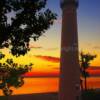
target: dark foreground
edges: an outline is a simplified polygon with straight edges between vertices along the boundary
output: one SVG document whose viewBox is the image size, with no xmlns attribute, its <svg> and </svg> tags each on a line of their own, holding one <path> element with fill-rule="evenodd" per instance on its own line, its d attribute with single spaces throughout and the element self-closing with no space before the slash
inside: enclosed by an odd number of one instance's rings
<svg viewBox="0 0 100 100">
<path fill-rule="evenodd" d="M 100 100 L 100 90 L 86 90 L 88 91 L 83 91 L 82 94 L 82 100 Z"/>
<path fill-rule="evenodd" d="M 15 95 L 17 96 L 13 95 L 15 96 L 5 97 L 0 97 L 0 100 L 58 100 L 58 94 L 56 93 L 42 93 L 40 94 L 35 94 L 21 95 Z"/>
<path fill-rule="evenodd" d="M 38 94 L 34 94 L 20 95 L 16 95 L 8 97 L 0 96 L 0 100 L 59 100 L 58 97 L 58 93 L 42 93 Z M 89 90 L 87 91 L 83 91 L 82 94 L 82 100 L 100 100 L 100 89 L 99 91 L 93 90 Z"/>
</svg>

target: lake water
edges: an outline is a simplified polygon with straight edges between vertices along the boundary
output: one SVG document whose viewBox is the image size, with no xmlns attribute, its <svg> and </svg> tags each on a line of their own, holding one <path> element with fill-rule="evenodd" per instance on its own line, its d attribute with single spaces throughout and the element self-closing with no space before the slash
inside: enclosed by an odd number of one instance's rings
<svg viewBox="0 0 100 100">
<path fill-rule="evenodd" d="M 87 78 L 87 87 L 90 89 L 100 89 L 100 77 L 91 77 Z"/>
<path fill-rule="evenodd" d="M 24 94 L 40 93 L 54 92 L 58 92 L 59 90 L 59 78 L 52 78 L 48 77 L 50 78 L 25 78 L 24 81 L 25 79 L 25 83 L 21 88 L 15 89 L 13 87 L 14 93 L 13 91 L 13 95 Z M 96 78 L 95 76 L 95 78 L 91 77 L 92 78 L 88 78 L 87 84 L 89 88 L 100 88 L 100 77 Z M 0 95 L 2 95 L 2 91 L 0 89 Z"/>
<path fill-rule="evenodd" d="M 26 78 L 24 79 L 25 83 L 22 87 L 21 87 L 17 89 L 11 88 L 14 90 L 13 93 L 14 95 L 19 94 L 25 94 L 40 93 L 53 92 L 57 92 L 58 90 L 59 78 Z M 1 89 L 0 91 L 0 95 L 2 95 Z"/>
</svg>

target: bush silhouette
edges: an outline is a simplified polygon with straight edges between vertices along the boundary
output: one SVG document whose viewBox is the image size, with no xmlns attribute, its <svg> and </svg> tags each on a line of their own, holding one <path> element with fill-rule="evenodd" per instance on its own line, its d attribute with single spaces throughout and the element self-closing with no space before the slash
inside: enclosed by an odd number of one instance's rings
<svg viewBox="0 0 100 100">
<path fill-rule="evenodd" d="M 13 62 L 13 59 L 7 59 L 4 63 L 0 63 L 0 90 L 1 88 L 5 96 L 6 95 L 11 95 L 12 93 L 12 89 L 11 91 L 10 87 L 15 87 L 16 88 L 21 87 L 24 83 L 23 76 L 25 73 L 30 71 L 31 69 L 32 64 L 26 65 L 21 65 Z M 2 60 L 4 56 L 4 54 L 0 54 L 1 58 Z"/>
</svg>

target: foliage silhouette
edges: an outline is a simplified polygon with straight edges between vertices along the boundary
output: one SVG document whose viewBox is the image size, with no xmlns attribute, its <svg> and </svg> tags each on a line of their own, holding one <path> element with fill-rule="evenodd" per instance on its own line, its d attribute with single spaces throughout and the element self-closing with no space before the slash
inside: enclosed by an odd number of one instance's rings
<svg viewBox="0 0 100 100">
<path fill-rule="evenodd" d="M 47 1 L 48 0 L 0 0 L 0 48 L 1 48 L 5 47 L 10 48 L 12 54 L 16 56 L 24 55 L 30 50 L 29 45 L 30 40 L 34 39 L 32 40 L 36 41 L 48 28 L 49 30 L 50 26 L 54 23 L 54 19 L 55 21 L 57 15 L 54 13 L 49 9 L 44 9 L 46 5 Z M 14 16 L 10 16 L 9 18 L 9 14 Z"/>
<path fill-rule="evenodd" d="M 6 94 L 7 96 L 12 94 L 13 91 L 9 88 L 11 87 L 15 87 L 16 88 L 20 87 L 24 84 L 23 75 L 24 74 L 27 72 L 29 72 L 31 69 L 32 64 L 26 65 L 19 65 L 21 64 L 17 65 L 19 64 L 13 62 L 13 59 L 7 59 L 4 63 L 0 63 L 0 90 L 1 88 L 5 96 Z M 2 56 L 1 59 L 3 59 L 4 55 L 5 54 L 0 53 L 0 56 Z"/>
<path fill-rule="evenodd" d="M 87 90 L 87 77 L 89 77 L 89 72 L 88 74 L 87 70 L 90 66 L 90 62 L 95 59 L 93 58 L 96 58 L 96 55 L 92 55 L 88 53 L 84 54 L 86 53 L 81 52 L 80 54 L 80 58 L 81 70 L 81 74 L 84 79 L 84 82 L 85 90 Z M 82 81 L 82 80 L 81 79 L 81 81 Z M 81 84 L 82 86 L 82 83 Z"/>
<path fill-rule="evenodd" d="M 21 55 L 24 55 L 30 50 L 29 45 L 31 40 L 36 41 L 37 41 L 40 36 L 43 35 L 44 32 L 49 29 L 52 24 L 53 26 L 54 21 L 57 17 L 58 16 L 49 9 L 46 9 L 46 6 L 47 0 L 0 0 L 0 49 L 5 47 L 10 49 L 11 53 L 15 56 L 17 57 Z M 10 87 L 13 86 L 17 88 L 18 87 L 22 86 L 24 82 L 23 79 L 22 75 L 30 70 L 29 66 L 32 66 L 32 64 L 28 65 L 20 65 L 13 62 L 13 59 L 7 59 L 4 63 L 0 63 L 0 89 L 2 89 L 5 95 L 10 95 L 12 92 L 12 90 L 10 90 Z M 0 53 L 0 59 L 4 58 L 5 56 L 4 54 Z"/>
</svg>

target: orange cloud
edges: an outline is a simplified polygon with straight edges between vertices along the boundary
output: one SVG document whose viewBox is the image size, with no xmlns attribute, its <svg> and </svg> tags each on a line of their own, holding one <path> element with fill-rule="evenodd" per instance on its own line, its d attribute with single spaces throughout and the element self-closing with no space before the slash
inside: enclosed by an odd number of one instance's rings
<svg viewBox="0 0 100 100">
<path fill-rule="evenodd" d="M 100 76 L 100 67 L 98 67 L 94 66 L 96 67 L 91 67 L 86 70 L 89 72 L 90 76 Z"/>
<path fill-rule="evenodd" d="M 58 77 L 59 75 L 59 71 L 49 72 L 37 71 L 32 71 L 34 72 L 29 72 L 23 75 L 25 77 Z"/>
<path fill-rule="evenodd" d="M 93 47 L 93 49 L 97 49 L 100 50 L 100 46 L 97 46 Z"/>
<path fill-rule="evenodd" d="M 60 59 L 61 58 L 56 57 L 48 56 L 37 55 L 34 57 L 47 61 L 57 63 L 59 63 Z"/>
<path fill-rule="evenodd" d="M 40 49 L 43 47 L 35 45 L 30 44 L 29 47 L 29 48 Z"/>
<path fill-rule="evenodd" d="M 50 51 L 57 50 L 60 48 L 56 47 L 54 48 L 47 48 L 46 50 Z"/>
</svg>

